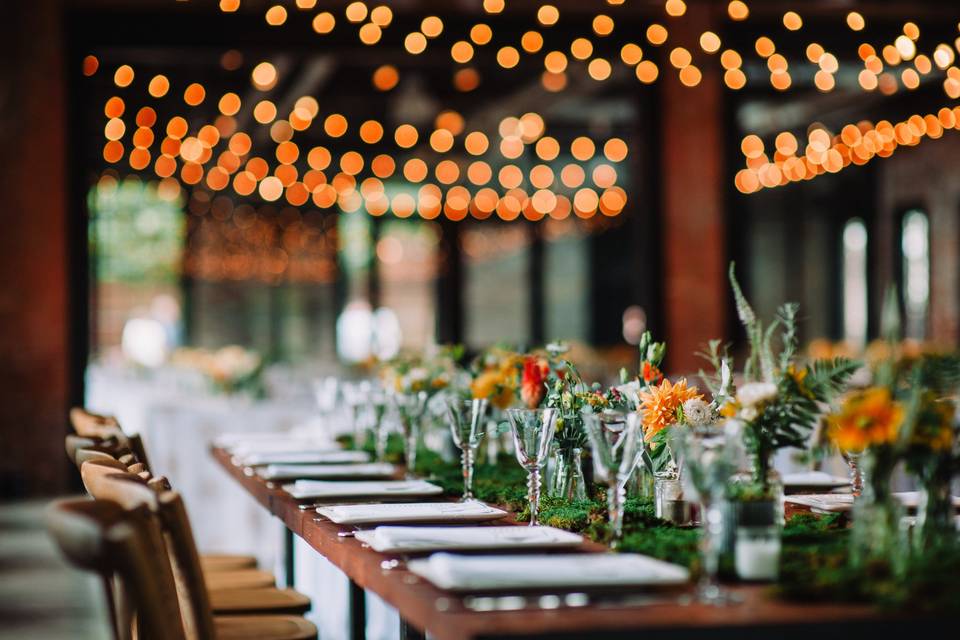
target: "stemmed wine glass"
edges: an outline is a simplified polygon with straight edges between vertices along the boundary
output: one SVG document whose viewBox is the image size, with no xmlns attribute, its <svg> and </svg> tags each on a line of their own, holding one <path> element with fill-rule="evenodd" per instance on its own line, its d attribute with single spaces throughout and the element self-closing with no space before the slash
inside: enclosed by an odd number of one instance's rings
<svg viewBox="0 0 960 640">
<path fill-rule="evenodd" d="M 372 388 L 370 395 L 370 405 L 372 417 L 372 424 L 375 441 L 374 439 L 375 459 L 379 462 L 384 462 L 386 459 L 386 452 L 388 435 L 384 418 L 389 404 L 387 395 L 381 386 L 377 385 Z"/>
<path fill-rule="evenodd" d="M 863 473 L 859 463 L 864 451 L 857 451 L 841 449 L 840 453 L 849 468 L 849 475 L 851 483 L 851 493 L 855 498 L 861 495 L 863 488 Z"/>
<path fill-rule="evenodd" d="M 474 466 L 476 452 L 484 435 L 485 415 L 489 403 L 487 399 L 471 399 L 453 398 L 446 401 L 446 415 L 451 431 L 454 443 L 461 451 L 464 485 L 462 502 L 474 500 L 473 489 Z"/>
<path fill-rule="evenodd" d="M 362 418 L 362 412 L 369 400 L 371 385 L 367 379 L 355 382 L 343 382 L 343 396 L 345 401 L 351 412 L 352 425 L 354 432 L 354 445 L 357 450 L 362 450 L 366 443 L 367 430 L 364 422 Z"/>
<path fill-rule="evenodd" d="M 697 598 L 703 603 L 718 606 L 739 602 L 738 598 L 721 587 L 718 580 L 719 562 L 723 531 L 723 513 L 720 503 L 725 494 L 728 481 L 735 471 L 735 445 L 726 435 L 722 427 L 716 426 L 701 427 L 678 430 L 678 434 L 673 439 L 676 444 L 676 450 L 682 454 L 681 475 L 684 486 L 701 504 L 702 531 L 700 545 L 703 567 L 697 590 Z"/>
<path fill-rule="evenodd" d="M 596 477 L 607 484 L 609 520 L 612 531 L 611 548 L 617 548 L 621 542 L 623 531 L 623 512 L 626 495 L 626 484 L 635 466 L 637 455 L 638 435 L 640 431 L 640 416 L 635 411 L 628 414 L 614 411 L 607 411 L 600 413 L 583 413 L 588 439 L 592 449 L 594 468 Z"/>
<path fill-rule="evenodd" d="M 330 427 L 330 421 L 333 416 L 336 409 L 339 390 L 339 379 L 335 376 L 327 376 L 313 381 L 313 388 L 314 396 L 318 406 L 322 423 L 321 428 L 329 433 Z"/>
<path fill-rule="evenodd" d="M 416 477 L 414 472 L 415 468 L 417 449 L 419 439 L 421 419 L 426 407 L 427 395 L 426 391 L 421 391 L 407 394 L 401 393 L 392 394 L 391 398 L 398 415 L 404 438 L 404 448 L 406 467 L 406 479 L 412 479 Z"/>
<path fill-rule="evenodd" d="M 547 461 L 551 443 L 554 437 L 558 413 L 556 408 L 539 408 L 535 409 L 510 409 L 506 412 L 511 422 L 516 455 L 520 465 L 528 472 L 528 497 L 530 504 L 530 519 L 529 526 L 539 526 L 538 514 L 541 488 L 541 471 Z"/>
</svg>

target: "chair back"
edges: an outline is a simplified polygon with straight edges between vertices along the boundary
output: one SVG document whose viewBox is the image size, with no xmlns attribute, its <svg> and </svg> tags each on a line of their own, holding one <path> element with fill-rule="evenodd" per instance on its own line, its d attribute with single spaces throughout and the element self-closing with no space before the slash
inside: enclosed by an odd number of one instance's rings
<svg viewBox="0 0 960 640">
<path fill-rule="evenodd" d="M 47 523 L 50 534 L 70 562 L 79 567 L 102 575 L 110 608 L 114 639 L 128 640 L 134 637 L 131 620 L 136 619 L 136 640 L 186 640 L 172 576 L 162 570 L 166 559 L 165 547 L 156 545 L 156 523 L 145 505 L 130 510 L 114 502 L 73 499 L 54 502 L 47 510 Z M 118 599 L 130 605 L 130 613 L 119 614 L 114 606 L 114 594 L 110 586 L 115 580 Z"/>
<path fill-rule="evenodd" d="M 77 434 L 81 436 L 102 439 L 111 437 L 124 436 L 115 417 L 96 414 L 79 407 L 75 407 L 70 410 L 69 416 L 71 425 Z"/>
</svg>

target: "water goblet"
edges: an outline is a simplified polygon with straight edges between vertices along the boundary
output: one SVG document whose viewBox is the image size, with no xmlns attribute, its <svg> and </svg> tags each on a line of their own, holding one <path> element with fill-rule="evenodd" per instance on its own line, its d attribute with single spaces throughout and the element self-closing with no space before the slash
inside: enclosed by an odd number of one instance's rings
<svg viewBox="0 0 960 640">
<path fill-rule="evenodd" d="M 386 451 L 388 438 L 387 425 L 385 419 L 386 413 L 389 403 L 387 395 L 381 386 L 377 385 L 372 388 L 370 395 L 370 401 L 371 419 L 374 436 L 374 448 L 376 461 L 383 462 L 386 460 Z"/>
<path fill-rule="evenodd" d="M 354 433 L 354 445 L 357 450 L 362 450 L 366 444 L 367 430 L 362 414 L 369 400 L 371 385 L 367 379 L 356 382 L 343 382 L 343 393 L 344 399 L 351 413 L 352 426 Z"/>
<path fill-rule="evenodd" d="M 593 456 L 594 469 L 596 478 L 608 485 L 607 491 L 609 518 L 612 534 L 611 548 L 617 548 L 621 542 L 623 530 L 623 512 L 626 495 L 626 484 L 635 466 L 640 425 L 640 416 L 635 411 L 628 414 L 614 411 L 605 411 L 601 413 L 584 412 L 583 416 Z"/>
<path fill-rule="evenodd" d="M 415 479 L 415 468 L 417 449 L 419 440 L 421 419 L 426 407 L 427 395 L 424 391 L 410 393 L 397 393 L 390 396 L 397 412 L 403 433 L 404 448 L 406 467 L 406 479 Z"/>
<path fill-rule="evenodd" d="M 539 408 L 537 409 L 509 409 L 507 413 L 511 423 L 516 456 L 520 465 L 528 472 L 528 497 L 530 504 L 530 519 L 529 526 L 539 526 L 538 516 L 541 484 L 541 471 L 546 463 L 556 428 L 557 408 Z"/>
<path fill-rule="evenodd" d="M 719 426 L 682 429 L 672 439 L 681 455 L 681 476 L 685 489 L 700 501 L 702 528 L 700 546 L 703 568 L 697 589 L 697 599 L 703 603 L 718 606 L 739 602 L 739 598 L 720 587 L 718 578 L 719 557 L 723 541 L 724 516 L 720 502 L 724 496 L 729 479 L 736 470 L 734 444 Z"/>
<path fill-rule="evenodd" d="M 474 500 L 473 489 L 474 464 L 477 450 L 484 436 L 486 411 L 489 403 L 487 399 L 470 399 L 454 398 L 447 400 L 445 408 L 447 420 L 450 427 L 454 443 L 461 451 L 462 468 L 464 481 L 463 502 Z"/>
</svg>

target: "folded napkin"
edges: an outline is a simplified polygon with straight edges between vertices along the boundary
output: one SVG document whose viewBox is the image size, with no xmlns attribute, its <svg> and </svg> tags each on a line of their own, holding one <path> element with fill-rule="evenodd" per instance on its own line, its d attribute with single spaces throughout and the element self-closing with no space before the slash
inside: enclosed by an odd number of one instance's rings
<svg viewBox="0 0 960 640">
<path fill-rule="evenodd" d="M 317 513 L 339 524 L 364 524 L 418 522 L 477 522 L 498 519 L 506 516 L 507 512 L 489 506 L 480 502 L 452 503 L 436 502 L 434 503 L 400 503 L 339 505 L 317 508 Z"/>
<path fill-rule="evenodd" d="M 370 455 L 363 451 L 349 451 L 327 448 L 329 449 L 320 449 L 292 451 L 256 452 L 241 456 L 242 463 L 251 466 L 256 466 L 270 464 L 337 464 L 366 462 L 370 461 Z"/>
<path fill-rule="evenodd" d="M 847 512 L 852 510 L 855 498 L 852 494 L 813 494 L 807 495 L 786 496 L 784 502 L 789 502 L 810 507 L 813 511 L 824 512 Z M 919 492 L 898 492 L 893 494 L 907 509 L 915 509 L 919 502 Z M 960 496 L 953 496 L 954 507 L 960 507 Z"/>
<path fill-rule="evenodd" d="M 609 554 L 605 553 L 533 555 L 465 556 L 438 552 L 426 559 L 409 561 L 407 569 L 444 589 L 459 591 L 507 589 L 573 587 L 660 586 L 685 584 L 690 578 L 686 568 L 637 554 Z"/>
<path fill-rule="evenodd" d="M 247 439 L 242 436 L 235 438 L 219 438 L 214 441 L 216 445 L 227 449 L 232 455 L 243 456 L 258 453 L 281 453 L 298 452 L 308 450 L 337 450 L 342 448 L 338 443 L 322 437 L 301 435 L 297 436 L 286 433 L 277 433 L 268 437 L 268 434 L 260 434 L 256 437 Z"/>
<path fill-rule="evenodd" d="M 838 488 L 850 485 L 850 479 L 839 476 L 835 476 L 821 471 L 808 471 L 789 474 L 785 474 L 782 478 L 785 487 L 827 487 Z"/>
<path fill-rule="evenodd" d="M 316 465 L 296 464 L 273 464 L 257 468 L 257 474 L 262 478 L 272 480 L 293 480 L 303 478 L 319 478 L 323 479 L 336 478 L 390 478 L 396 471 L 393 465 L 385 463 L 366 463 L 364 464 L 320 464 Z"/>
<path fill-rule="evenodd" d="M 402 497 L 439 495 L 443 493 L 443 489 L 439 486 L 422 480 L 400 481 L 335 481 L 299 480 L 283 487 L 290 495 L 297 499 L 332 498 L 355 497 L 363 496 L 374 497 L 384 497 L 395 496 Z"/>
<path fill-rule="evenodd" d="M 444 527 L 380 526 L 373 530 L 358 532 L 355 537 L 380 552 L 405 552 L 439 550 L 465 550 L 474 549 L 568 547 L 575 546 L 582 542 L 582 536 L 556 528 L 541 526 L 468 526 Z"/>
</svg>

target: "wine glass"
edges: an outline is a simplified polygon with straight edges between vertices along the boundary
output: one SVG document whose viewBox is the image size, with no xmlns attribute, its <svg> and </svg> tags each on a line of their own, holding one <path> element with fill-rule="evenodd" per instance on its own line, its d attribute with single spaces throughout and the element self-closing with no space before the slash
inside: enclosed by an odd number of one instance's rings
<svg viewBox="0 0 960 640">
<path fill-rule="evenodd" d="M 489 403 L 487 399 L 476 399 L 465 400 L 460 397 L 446 400 L 446 415 L 451 431 L 454 443 L 462 452 L 461 456 L 464 482 L 464 490 L 462 498 L 464 502 L 473 500 L 473 482 L 475 455 L 484 435 L 485 415 Z"/>
<path fill-rule="evenodd" d="M 425 391 L 410 393 L 397 393 L 390 396 L 398 415 L 404 438 L 404 448 L 406 467 L 406 479 L 412 479 L 416 477 L 414 472 L 416 460 L 417 447 L 419 439 L 421 419 L 426 407 L 427 395 Z"/>
<path fill-rule="evenodd" d="M 371 385 L 368 379 L 354 382 L 349 381 L 343 382 L 343 397 L 351 413 L 352 426 L 354 433 L 354 445 L 357 450 L 362 450 L 366 443 L 367 430 L 362 415 L 364 409 L 369 400 Z"/>
<path fill-rule="evenodd" d="M 607 491 L 609 520 L 612 531 L 612 548 L 617 548 L 622 538 L 623 528 L 623 512 L 626 495 L 626 484 L 635 466 L 638 438 L 640 430 L 640 416 L 635 411 L 628 414 L 615 411 L 605 411 L 601 413 L 584 412 L 583 416 L 590 445 L 592 450 L 594 467 L 596 477 L 608 485 Z"/>
<path fill-rule="evenodd" d="M 318 406 L 323 424 L 323 428 L 329 429 L 329 421 L 335 412 L 339 389 L 339 379 L 335 376 L 327 376 L 320 379 L 313 380 L 313 388 L 314 396 Z"/>
<path fill-rule="evenodd" d="M 540 497 L 541 471 L 548 458 L 551 443 L 555 433 L 557 414 L 557 408 L 538 408 L 536 409 L 510 409 L 506 412 L 511 422 L 516 455 L 520 465 L 528 472 L 528 497 L 530 504 L 530 527 L 539 525 L 538 515 Z"/>
<path fill-rule="evenodd" d="M 845 450 L 841 449 L 840 453 L 849 468 L 849 475 L 851 483 L 851 493 L 855 498 L 861 495 L 863 488 L 863 473 L 859 463 L 863 454 L 863 450 L 859 451 Z"/>
<path fill-rule="evenodd" d="M 370 403 L 374 440 L 375 459 L 379 462 L 384 462 L 386 459 L 386 452 L 388 436 L 386 421 L 384 420 L 389 403 L 387 395 L 381 386 L 377 385 L 371 389 L 370 398 Z"/>
<path fill-rule="evenodd" d="M 735 471 L 735 443 L 726 436 L 721 426 L 681 428 L 673 439 L 681 456 L 681 476 L 684 486 L 701 504 L 702 531 L 700 545 L 703 567 L 697 590 L 698 600 L 706 604 L 721 606 L 738 601 L 737 597 L 720 587 L 718 577 L 719 561 L 723 532 L 723 513 L 720 502 L 724 495 L 728 481 Z"/>
</svg>

